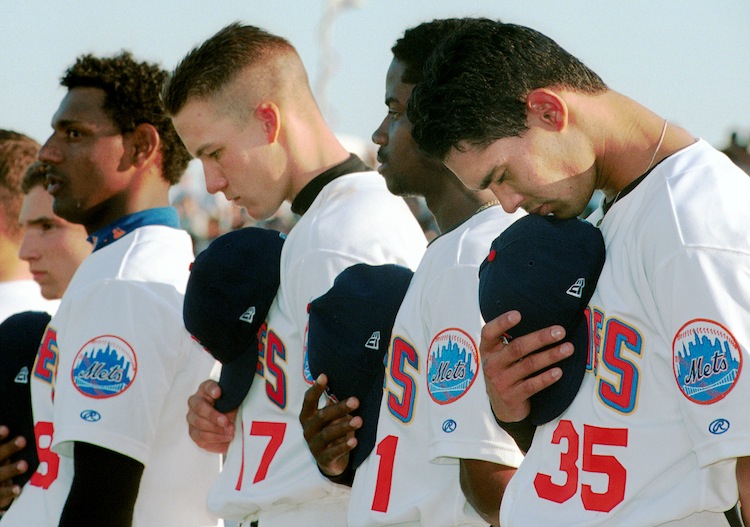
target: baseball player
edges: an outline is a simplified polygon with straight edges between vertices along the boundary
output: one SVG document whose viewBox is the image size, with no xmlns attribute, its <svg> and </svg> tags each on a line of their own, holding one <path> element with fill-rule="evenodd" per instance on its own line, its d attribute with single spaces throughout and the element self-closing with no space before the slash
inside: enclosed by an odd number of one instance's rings
<svg viewBox="0 0 750 527">
<path fill-rule="evenodd" d="M 53 133 L 39 152 L 40 160 L 49 165 L 47 180 L 56 215 L 85 226 L 95 250 L 81 265 L 66 290 L 59 309 L 48 325 L 32 373 L 32 399 L 39 467 L 0 523 L 4 526 L 77 526 L 104 523 L 110 526 L 202 526 L 218 524 L 205 507 L 205 496 L 219 469 L 219 457 L 199 450 L 189 439 L 184 418 L 184 400 L 209 373 L 215 361 L 192 340 L 182 324 L 182 300 L 193 255 L 189 235 L 178 228 L 177 212 L 168 206 L 168 189 L 179 180 L 189 158 L 160 106 L 159 89 L 166 74 L 155 65 L 136 62 L 128 52 L 111 58 L 81 56 L 61 80 L 68 91 L 52 120 Z"/>
<path fill-rule="evenodd" d="M 39 287 L 33 280 L 28 264 L 19 257 L 19 250 L 23 235 L 23 229 L 18 220 L 22 204 L 23 194 L 21 190 L 21 181 L 27 168 L 35 161 L 40 145 L 28 136 L 9 130 L 0 129 L 0 263 L 0 318 L 0 322 L 13 314 L 29 310 L 53 312 L 58 308 L 59 300 L 49 301 L 40 295 Z"/>
<path fill-rule="evenodd" d="M 387 115 L 372 137 L 379 146 L 378 158 L 381 162 L 379 170 L 393 193 L 425 196 L 443 234 L 430 244 L 410 284 L 395 321 L 386 362 L 385 385 L 380 406 L 374 450 L 355 471 L 349 513 L 349 526 L 404 525 L 454 526 L 498 524 L 498 512 L 503 490 L 523 456 L 509 436 L 496 425 L 487 400 L 478 347 L 482 319 L 477 301 L 478 269 L 495 237 L 524 213 L 506 214 L 490 192 L 471 192 L 440 164 L 419 152 L 411 137 L 411 125 L 404 111 L 413 88 L 421 79 L 422 65 L 436 44 L 450 32 L 465 25 L 483 26 L 489 22 L 482 19 L 449 19 L 425 23 L 406 31 L 393 47 L 394 58 L 386 76 Z M 311 387 L 302 414 L 310 447 L 324 473 L 336 476 L 348 466 L 348 454 L 356 443 L 340 454 L 338 439 L 362 426 L 362 417 L 351 418 L 345 428 L 338 421 L 350 412 L 351 399 L 315 412 L 315 402 L 323 386 Z"/>
<path fill-rule="evenodd" d="M 215 383 L 205 384 L 191 401 L 192 433 L 198 444 L 220 451 L 227 432 L 233 434 L 222 473 L 209 495 L 209 507 L 222 517 L 247 523 L 257 520 L 262 527 L 299 525 L 314 526 L 345 525 L 349 489 L 323 478 L 306 446 L 298 419 L 304 393 L 313 381 L 306 366 L 304 349 L 308 303 L 328 290 L 339 272 L 355 263 L 396 263 L 414 269 L 426 247 L 425 237 L 404 201 L 390 194 L 381 177 L 344 149 L 322 119 L 311 92 L 303 64 L 290 42 L 255 27 L 231 24 L 189 53 L 178 65 L 164 91 L 165 104 L 185 145 L 203 164 L 208 192 L 219 192 L 246 209 L 250 216 L 260 220 L 273 214 L 285 200 L 292 202 L 292 210 L 302 216 L 290 232 L 281 252 L 280 288 L 267 317 L 267 330 L 262 339 L 256 378 L 237 413 L 224 416 L 211 408 L 220 391 Z"/>
<path fill-rule="evenodd" d="M 750 394 L 750 378 L 745 370 L 750 339 L 750 242 L 745 227 L 750 221 L 750 179 L 709 144 L 606 86 L 597 75 L 547 37 L 529 28 L 498 23 L 494 30 L 458 32 L 436 49 L 422 84 L 414 91 L 409 112 L 418 144 L 439 158 L 471 188 L 490 188 L 509 212 L 520 207 L 537 214 L 572 217 L 581 212 L 597 187 L 607 196 L 605 207 L 590 220 L 601 227 L 608 257 L 588 309 L 591 347 L 587 373 L 571 406 L 559 417 L 535 429 L 528 422 L 529 397 L 559 379 L 560 368 L 544 369 L 572 351 L 569 343 L 532 353 L 564 337 L 560 326 L 552 326 L 506 342 L 500 337 L 525 314 L 511 311 L 486 324 L 481 346 L 489 395 L 496 417 L 533 437 L 533 444 L 506 492 L 501 509 L 501 524 L 507 527 L 534 525 L 730 526 L 726 513 L 740 500 L 745 523 L 750 519 L 750 420 L 745 406 Z"/>
<path fill-rule="evenodd" d="M 38 464 L 35 445 L 29 383 L 34 361 L 45 328 L 51 317 L 48 313 L 32 311 L 13 315 L 0 325 L 0 422 L 23 438 L 23 450 L 9 458 L 12 462 L 0 474 L 0 482 L 9 495 L 4 497 L 0 492 L 0 508 L 6 509 L 10 502 L 4 505 L 2 500 L 16 497 Z M 20 258 L 30 263 L 29 267 L 45 298 L 59 300 L 80 264 L 92 251 L 84 226 L 68 222 L 55 214 L 52 207 L 53 199 L 46 191 L 46 166 L 39 162 L 34 162 L 28 167 L 21 181 L 21 189 L 24 195 L 18 222 L 23 228 L 23 236 L 19 251 Z"/>
</svg>

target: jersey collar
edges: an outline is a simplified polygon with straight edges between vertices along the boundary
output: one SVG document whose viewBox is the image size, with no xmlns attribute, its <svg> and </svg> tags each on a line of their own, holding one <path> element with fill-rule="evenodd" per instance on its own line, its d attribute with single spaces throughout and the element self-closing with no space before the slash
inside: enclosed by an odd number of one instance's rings
<svg viewBox="0 0 750 527">
<path fill-rule="evenodd" d="M 94 246 L 94 251 L 99 250 L 138 228 L 149 225 L 161 225 L 175 228 L 179 228 L 179 217 L 176 209 L 172 207 L 162 207 L 141 211 L 125 216 L 106 226 L 92 233 L 88 239 Z"/>
<path fill-rule="evenodd" d="M 321 173 L 305 185 L 292 202 L 291 209 L 296 214 L 303 215 L 309 208 L 317 196 L 328 183 L 341 176 L 351 173 L 363 172 L 372 170 L 359 157 L 354 154 L 350 154 L 350 157 L 345 161 Z"/>
</svg>

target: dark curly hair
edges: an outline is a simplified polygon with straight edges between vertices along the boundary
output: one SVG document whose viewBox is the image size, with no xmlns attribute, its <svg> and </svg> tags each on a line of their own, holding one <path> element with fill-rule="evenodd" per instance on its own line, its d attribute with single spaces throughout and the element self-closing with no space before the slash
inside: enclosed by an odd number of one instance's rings
<svg viewBox="0 0 750 527">
<path fill-rule="evenodd" d="M 452 32 L 469 26 L 480 27 L 490 27 L 497 22 L 486 18 L 449 18 L 445 19 L 435 19 L 429 22 L 425 22 L 406 30 L 403 36 L 397 40 L 391 49 L 395 59 L 401 63 L 404 67 L 401 81 L 406 84 L 416 84 L 422 81 L 424 76 L 423 72 L 425 63 L 436 47 L 444 38 Z"/>
<path fill-rule="evenodd" d="M 15 239 L 20 239 L 22 232 L 18 222 L 18 218 L 22 204 L 23 196 L 21 188 L 21 181 L 26 170 L 36 159 L 40 146 L 36 141 L 25 135 L 11 130 L 0 130 L 0 226 L 4 225 L 6 233 Z"/>
<path fill-rule="evenodd" d="M 527 129 L 526 96 L 534 89 L 553 86 L 590 94 L 602 93 L 608 89 L 600 77 L 547 36 L 527 27 L 496 22 L 480 26 L 469 25 L 454 32 L 439 44 L 425 65 L 423 81 L 417 84 L 407 105 L 407 115 L 413 125 L 412 134 L 419 147 L 428 154 L 439 159 L 444 159 L 450 151 L 464 141 L 481 149 L 501 138 L 519 136 Z"/>
<path fill-rule="evenodd" d="M 169 117 L 163 109 L 160 98 L 161 89 L 167 77 L 167 72 L 155 64 L 135 61 L 130 52 L 123 52 L 110 58 L 100 58 L 89 54 L 79 57 L 74 65 L 67 70 L 61 80 L 61 84 L 70 90 L 77 87 L 90 87 L 102 89 L 105 93 L 104 109 L 122 133 L 132 132 L 139 125 L 145 123 L 153 125 L 160 134 L 162 158 L 162 176 L 173 185 L 179 182 L 191 157 L 178 136 Z"/>
</svg>

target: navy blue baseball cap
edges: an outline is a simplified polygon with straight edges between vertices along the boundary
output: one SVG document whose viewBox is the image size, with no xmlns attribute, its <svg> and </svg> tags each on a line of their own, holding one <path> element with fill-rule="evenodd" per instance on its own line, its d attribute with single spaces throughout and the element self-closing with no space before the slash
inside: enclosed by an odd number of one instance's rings
<svg viewBox="0 0 750 527">
<path fill-rule="evenodd" d="M 221 412 L 226 412 L 237 408 L 247 395 L 255 376 L 259 352 L 258 333 L 265 320 L 278 290 L 280 279 L 280 257 L 285 235 L 277 231 L 253 227 L 247 227 L 230 232 L 216 239 L 194 259 L 187 285 L 183 307 L 183 319 L 186 328 L 193 337 L 222 364 L 219 382 L 222 393 L 214 407 Z"/>
<path fill-rule="evenodd" d="M 356 264 L 340 272 L 329 291 L 311 302 L 309 306 L 308 340 L 307 345 L 308 363 L 313 379 L 324 373 L 328 376 L 327 394 L 339 402 L 352 396 L 357 397 L 361 405 L 351 414 L 362 416 L 363 426 L 354 433 L 358 443 L 350 454 L 350 462 L 354 470 L 365 460 L 374 446 L 384 381 L 385 367 L 384 362 L 396 316 L 405 295 L 413 274 L 409 268 L 393 264 L 376 265 Z"/>
<path fill-rule="evenodd" d="M 12 315 L 0 323 L 0 398 L 5 404 L 0 405 L 0 424 L 6 425 L 12 437 L 20 435 L 26 438 L 27 443 L 24 448 L 10 457 L 12 463 L 22 460 L 27 461 L 29 469 L 24 473 L 13 477 L 13 483 L 22 487 L 29 479 L 39 464 L 34 438 L 34 426 L 32 411 L 30 383 L 34 362 L 43 339 L 46 328 L 51 318 L 49 312 L 27 311 Z"/>
<path fill-rule="evenodd" d="M 518 310 L 523 320 L 504 335 L 508 340 L 554 325 L 562 325 L 566 331 L 565 342 L 571 342 L 575 349 L 574 354 L 553 365 L 562 368 L 562 377 L 555 383 L 531 397 L 531 422 L 535 425 L 543 424 L 557 417 L 571 404 L 579 389 L 585 373 L 589 347 L 589 326 L 585 311 L 593 293 L 605 261 L 605 245 L 599 229 L 581 219 L 558 219 L 552 216 L 542 216 L 530 214 L 516 221 L 493 241 L 489 255 L 479 268 L 479 302 L 483 319 L 489 321 L 510 310 Z"/>
</svg>

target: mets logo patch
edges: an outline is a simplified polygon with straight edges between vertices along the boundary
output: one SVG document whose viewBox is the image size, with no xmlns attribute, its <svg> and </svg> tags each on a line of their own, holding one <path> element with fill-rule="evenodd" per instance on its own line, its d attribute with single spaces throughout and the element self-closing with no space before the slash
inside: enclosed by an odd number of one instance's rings
<svg viewBox="0 0 750 527">
<path fill-rule="evenodd" d="M 685 324 L 677 333 L 673 342 L 673 366 L 676 381 L 681 391 L 690 401 L 700 404 L 712 404 L 724 398 L 734 387 L 740 376 L 742 365 L 742 354 L 738 343 L 728 329 L 714 321 L 703 319 L 696 319 Z"/>
<path fill-rule="evenodd" d="M 116 396 L 125 391 L 134 381 L 137 371 L 137 363 L 135 353 L 129 344 L 117 336 L 109 335 L 104 335 L 95 338 L 84 345 L 75 357 L 71 374 L 72 380 L 79 392 L 88 397 L 100 399 Z"/>
<path fill-rule="evenodd" d="M 449 328 L 436 335 L 430 345 L 426 371 L 428 392 L 433 400 L 439 404 L 448 404 L 457 400 L 468 391 L 476 378 L 478 372 L 479 360 L 478 347 L 472 338 L 464 331 L 454 328 Z"/>
</svg>

